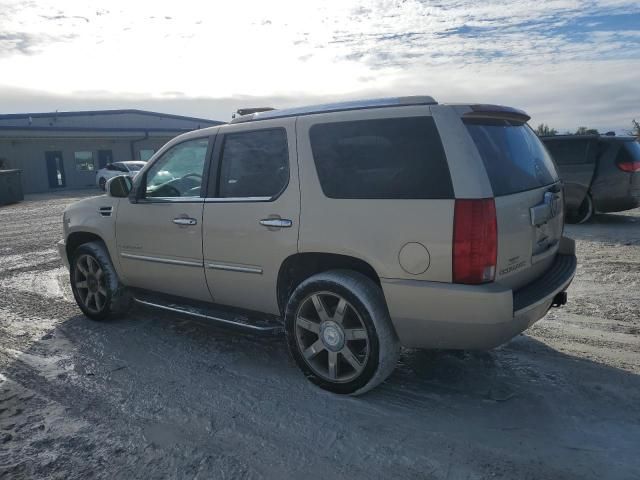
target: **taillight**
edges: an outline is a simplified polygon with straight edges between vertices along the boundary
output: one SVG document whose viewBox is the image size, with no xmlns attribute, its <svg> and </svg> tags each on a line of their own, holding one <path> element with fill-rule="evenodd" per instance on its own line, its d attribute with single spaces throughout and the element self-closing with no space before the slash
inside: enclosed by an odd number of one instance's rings
<svg viewBox="0 0 640 480">
<path fill-rule="evenodd" d="M 621 170 L 627 172 L 640 172 L 640 161 L 632 161 L 628 162 L 621 162 L 617 163 L 617 167 Z"/>
<path fill-rule="evenodd" d="M 463 199 L 455 201 L 453 241 L 453 282 L 465 284 L 479 284 L 493 281 L 495 276 L 497 257 L 497 222 L 494 198 L 473 200 Z"/>
</svg>

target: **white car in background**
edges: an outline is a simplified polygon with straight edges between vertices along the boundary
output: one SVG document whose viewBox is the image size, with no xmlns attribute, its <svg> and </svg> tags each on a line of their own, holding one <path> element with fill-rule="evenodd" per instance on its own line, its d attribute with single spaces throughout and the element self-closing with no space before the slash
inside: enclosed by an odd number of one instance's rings
<svg viewBox="0 0 640 480">
<path fill-rule="evenodd" d="M 121 175 L 127 175 L 133 178 L 142 168 L 147 163 L 144 161 L 124 161 L 120 162 L 116 162 L 106 165 L 106 167 L 98 170 L 96 174 L 96 185 L 100 187 L 100 189 L 105 190 L 106 183 L 110 178 Z"/>
</svg>

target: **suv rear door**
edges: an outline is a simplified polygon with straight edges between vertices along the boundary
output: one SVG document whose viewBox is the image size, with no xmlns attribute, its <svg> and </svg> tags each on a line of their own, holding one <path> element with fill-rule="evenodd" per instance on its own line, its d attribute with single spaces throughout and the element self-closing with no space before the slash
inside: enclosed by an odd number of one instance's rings
<svg viewBox="0 0 640 480">
<path fill-rule="evenodd" d="M 539 139 L 524 121 L 511 117 L 472 115 L 462 120 L 483 161 L 495 198 L 498 232 L 498 250 L 495 280 L 512 288 L 516 289 L 531 282 L 547 270 L 554 260 L 563 230 L 563 197 L 559 180 L 553 161 Z"/>
<path fill-rule="evenodd" d="M 203 250 L 206 279 L 215 303 L 270 313 L 279 314 L 276 288 L 279 269 L 284 260 L 297 252 L 300 200 L 296 151 L 295 118 L 285 118 L 255 123 L 251 122 L 228 125 L 221 129 L 217 136 L 203 217 Z"/>
</svg>

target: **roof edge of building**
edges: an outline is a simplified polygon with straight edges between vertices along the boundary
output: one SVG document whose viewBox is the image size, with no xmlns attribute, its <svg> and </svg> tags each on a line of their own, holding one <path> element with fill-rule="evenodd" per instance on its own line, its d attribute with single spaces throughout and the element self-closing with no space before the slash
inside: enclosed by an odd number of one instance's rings
<svg viewBox="0 0 640 480">
<path fill-rule="evenodd" d="M 137 132 L 142 133 L 151 132 L 184 133 L 194 131 L 199 129 L 183 128 L 179 128 L 139 127 L 68 127 L 44 126 L 4 126 L 0 125 L 0 131 L 36 131 L 81 132 Z M 211 126 L 207 125 L 202 128 L 208 128 Z"/>
<path fill-rule="evenodd" d="M 114 109 L 110 110 L 97 110 L 75 111 L 49 112 L 18 113 L 8 114 L 0 114 L 0 120 L 29 118 L 27 117 L 37 118 L 56 117 L 86 116 L 108 115 L 125 114 L 138 114 L 159 117 L 210 123 L 215 125 L 227 123 L 221 121 L 209 119 L 179 115 L 135 109 Z"/>
</svg>

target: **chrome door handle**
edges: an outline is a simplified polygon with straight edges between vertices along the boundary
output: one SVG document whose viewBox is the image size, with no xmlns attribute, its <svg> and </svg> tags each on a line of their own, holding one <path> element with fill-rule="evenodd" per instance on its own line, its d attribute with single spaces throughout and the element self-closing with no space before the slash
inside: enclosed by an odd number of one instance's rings
<svg viewBox="0 0 640 480">
<path fill-rule="evenodd" d="M 260 224 L 267 227 L 278 228 L 290 228 L 292 225 L 292 221 L 288 219 L 271 218 L 265 219 L 260 220 Z"/>
<path fill-rule="evenodd" d="M 173 223 L 179 225 L 195 225 L 197 224 L 197 220 L 193 218 L 183 217 L 173 218 Z"/>
</svg>

